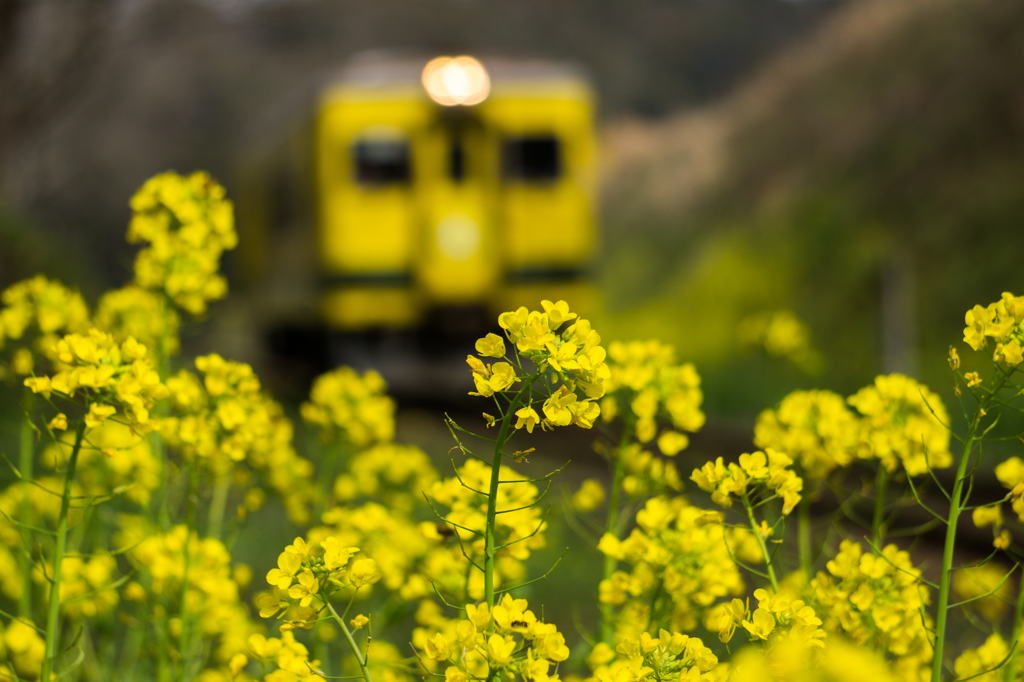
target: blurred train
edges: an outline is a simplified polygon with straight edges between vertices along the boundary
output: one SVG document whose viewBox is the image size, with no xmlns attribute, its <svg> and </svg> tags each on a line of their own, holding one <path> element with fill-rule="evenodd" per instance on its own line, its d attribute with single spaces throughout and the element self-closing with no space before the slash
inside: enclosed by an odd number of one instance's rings
<svg viewBox="0 0 1024 682">
<path fill-rule="evenodd" d="M 498 313 L 523 305 L 536 307 L 541 299 L 565 299 L 584 311 L 594 298 L 585 273 L 596 248 L 594 96 L 586 79 L 573 66 L 543 61 L 449 57 L 425 58 L 391 53 L 365 54 L 282 110 L 255 135 L 241 173 L 238 222 L 242 232 L 237 275 L 247 285 L 258 317 L 277 330 L 277 345 L 295 345 L 287 330 L 319 328 L 327 333 L 333 361 L 382 365 L 399 351 L 435 353 L 491 328 Z"/>
</svg>

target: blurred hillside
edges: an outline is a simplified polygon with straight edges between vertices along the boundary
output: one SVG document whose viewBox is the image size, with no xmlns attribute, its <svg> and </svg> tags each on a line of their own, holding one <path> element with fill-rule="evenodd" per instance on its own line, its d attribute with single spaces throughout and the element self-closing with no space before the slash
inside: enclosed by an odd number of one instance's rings
<svg viewBox="0 0 1024 682">
<path fill-rule="evenodd" d="M 950 384 L 944 360 L 949 344 L 961 342 L 964 312 L 973 305 L 997 300 L 1002 290 L 1024 290 L 1024 273 L 1018 264 L 1024 233 L 1024 5 L 993 0 L 882 0 L 847 4 L 811 38 L 779 58 L 723 101 L 656 123 L 626 122 L 610 126 L 605 137 L 606 258 L 604 271 L 613 336 L 658 335 L 672 341 L 710 376 L 723 407 L 751 410 L 802 382 L 850 392 L 878 371 L 913 372 L 943 390 Z M 812 379 L 768 367 L 756 357 L 735 364 L 737 322 L 748 313 L 780 307 L 792 307 L 808 322 L 826 358 L 826 375 Z M 761 390 L 751 390 L 751 378 L 761 376 Z"/>
</svg>

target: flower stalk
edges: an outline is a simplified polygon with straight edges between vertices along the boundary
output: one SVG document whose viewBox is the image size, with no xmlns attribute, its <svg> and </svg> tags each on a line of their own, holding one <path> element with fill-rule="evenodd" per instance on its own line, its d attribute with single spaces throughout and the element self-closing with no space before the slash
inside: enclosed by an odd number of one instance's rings
<svg viewBox="0 0 1024 682">
<path fill-rule="evenodd" d="M 63 562 L 66 551 L 68 530 L 68 517 L 77 463 L 86 428 L 85 421 L 80 421 L 76 429 L 74 445 L 68 462 L 56 533 L 56 542 L 53 563 L 53 573 L 50 588 L 44 654 L 40 679 L 49 681 L 55 661 L 59 639 L 60 588 Z"/>
</svg>

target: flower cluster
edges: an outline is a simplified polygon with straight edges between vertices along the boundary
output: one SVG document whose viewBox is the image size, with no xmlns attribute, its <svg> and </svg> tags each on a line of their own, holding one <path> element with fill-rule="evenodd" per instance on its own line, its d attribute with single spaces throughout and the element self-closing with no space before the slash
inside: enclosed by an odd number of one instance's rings
<svg viewBox="0 0 1024 682">
<path fill-rule="evenodd" d="M 162 295 L 133 284 L 122 288 L 106 292 L 100 299 L 93 316 L 94 325 L 120 341 L 133 337 L 147 347 L 165 355 L 175 354 L 179 348 L 178 334 L 180 319 L 175 309 L 166 304 Z"/>
<path fill-rule="evenodd" d="M 104 552 L 100 552 L 90 557 L 66 557 L 62 563 L 62 572 L 60 588 L 60 600 L 67 617 L 77 620 L 85 618 L 91 618 L 111 612 L 119 602 L 119 596 L 115 585 L 116 559 L 111 555 Z M 45 584 L 48 580 L 47 575 L 52 575 L 52 566 L 47 568 L 45 575 L 41 566 L 37 566 L 33 577 L 38 584 Z"/>
<path fill-rule="evenodd" d="M 794 391 L 783 399 L 776 408 L 763 411 L 756 420 L 754 444 L 761 448 L 772 448 L 790 454 L 810 479 L 820 481 L 837 468 L 847 466 L 857 455 L 859 439 L 859 420 L 849 409 L 841 396 L 825 390 Z"/>
<path fill-rule="evenodd" d="M 377 372 L 370 370 L 361 375 L 349 367 L 341 367 L 316 378 L 310 396 L 311 400 L 302 404 L 301 411 L 304 421 L 320 427 L 324 441 L 332 441 L 339 435 L 356 447 L 364 447 L 374 443 L 390 441 L 394 436 L 394 421 L 395 403 L 385 392 L 387 387 L 385 382 Z"/>
<path fill-rule="evenodd" d="M 822 606 L 826 629 L 833 632 L 843 632 L 847 638 L 859 644 L 868 643 L 889 652 L 897 658 L 896 667 L 912 674 L 930 662 L 932 651 L 930 640 L 930 619 L 922 619 L 922 609 L 929 599 L 928 590 L 920 581 L 921 571 L 913 566 L 907 553 L 892 545 L 885 546 L 881 555 L 864 553 L 860 544 L 843 540 L 838 554 L 826 564 L 828 573 L 821 572 L 810 582 L 817 599 Z"/>
<path fill-rule="evenodd" d="M 826 634 L 821 628 L 822 622 L 811 606 L 798 599 L 791 599 L 785 594 L 776 594 L 764 589 L 756 589 L 754 595 L 758 602 L 757 609 L 750 611 L 746 603 L 738 599 L 719 606 L 705 618 L 710 629 L 717 630 L 720 641 L 729 642 L 737 629 L 741 626 L 752 642 L 765 642 L 770 648 L 782 641 L 795 642 L 809 649 L 824 649 Z"/>
<path fill-rule="evenodd" d="M 538 498 L 538 488 L 508 466 L 500 469 L 496 508 L 497 512 L 495 530 L 498 543 L 495 584 L 499 584 L 501 578 L 517 579 L 525 572 L 522 564 L 534 550 L 545 546 L 544 523 L 541 510 L 535 504 Z M 483 534 L 486 527 L 488 498 L 478 491 L 489 491 L 492 469 L 476 459 L 469 459 L 457 471 L 457 476 L 436 482 L 427 494 L 433 504 L 449 509 L 443 520 L 449 525 L 468 555 L 479 564 L 484 555 L 485 543 Z M 469 596 L 475 599 L 481 598 L 483 587 L 483 575 L 475 570 L 469 580 Z M 425 524 L 423 529 L 434 537 L 438 537 L 437 525 Z M 459 576 L 449 578 L 458 580 Z"/>
<path fill-rule="evenodd" d="M 455 570 L 463 556 L 451 557 L 448 549 L 439 546 L 435 540 L 425 535 L 418 522 L 401 509 L 390 508 L 376 502 L 368 502 L 356 507 L 344 506 L 331 508 L 323 514 L 323 526 L 315 527 L 308 532 L 309 543 L 316 545 L 333 537 L 343 546 L 358 546 L 366 553 L 373 556 L 381 575 L 381 584 L 404 600 L 409 601 L 422 598 L 433 593 L 431 586 L 432 579 L 444 586 L 446 570 Z M 418 572 L 439 564 L 444 567 L 436 574 L 427 577 Z"/>
<path fill-rule="evenodd" d="M 1013 593 L 1012 587 L 1008 581 L 1011 577 L 1009 569 L 994 562 L 989 562 L 978 566 L 966 568 L 955 573 L 952 584 L 953 590 L 966 604 L 967 608 L 980 614 L 987 622 L 998 623 L 1009 603 L 1012 603 Z"/>
<path fill-rule="evenodd" d="M 1000 300 L 983 307 L 977 304 L 965 314 L 964 341 L 976 351 L 986 347 L 989 336 L 996 343 L 992 358 L 997 362 L 1003 362 L 1014 368 L 1024 360 L 1024 317 L 1024 297 L 1017 297 L 1008 292 L 1003 292 Z"/>
<path fill-rule="evenodd" d="M 498 322 L 520 357 L 531 362 L 539 374 L 532 377 L 530 387 L 543 375 L 549 375 L 550 394 L 542 403 L 543 420 L 533 406 L 532 391 L 528 403 L 516 412 L 517 421 L 514 427 L 531 431 L 539 424 L 545 429 L 573 424 L 590 429 L 600 413 L 600 406 L 594 401 L 604 396 L 604 383 L 610 374 L 600 336 L 587 321 L 570 312 L 566 301 L 551 302 L 546 300 L 541 302 L 545 312 L 531 311 L 524 307 L 500 315 Z M 505 341 L 495 333 L 477 340 L 476 349 L 481 356 L 500 360 L 489 365 L 473 355 L 467 357 L 477 391 L 469 394 L 485 397 L 510 390 L 523 379 L 508 361 Z M 558 332 L 562 325 L 574 321 L 563 332 Z"/>
<path fill-rule="evenodd" d="M 125 421 L 136 431 L 146 432 L 151 429 L 150 412 L 155 402 L 169 394 L 147 356 L 147 348 L 131 337 L 119 344 L 112 336 L 94 328 L 87 334 L 69 334 L 53 343 L 53 352 L 56 357 L 55 375 L 51 376 L 31 377 L 25 380 L 25 385 L 49 398 L 51 391 L 72 398 L 80 391 L 88 396 L 89 410 L 85 417 L 86 427 L 95 428 L 117 412 L 117 406 L 122 407 Z M 58 419 L 51 423 L 57 428 L 66 428 L 66 422 Z"/>
<path fill-rule="evenodd" d="M 656 639 L 647 632 L 642 632 L 638 637 L 622 640 L 613 652 L 609 646 L 603 643 L 596 645 L 587 661 L 593 672 L 586 682 L 640 682 L 647 680 L 662 682 L 694 682 L 718 679 L 718 657 L 698 638 L 662 629 Z"/>
<path fill-rule="evenodd" d="M 1006 641 L 997 633 L 988 637 L 982 645 L 974 649 L 965 650 L 954 662 L 954 669 L 957 678 L 962 680 L 971 679 L 980 682 L 999 682 L 1006 678 L 1005 670 L 999 667 L 1007 659 L 1010 649 Z"/>
<path fill-rule="evenodd" d="M 800 501 L 804 481 L 788 467 L 794 463 L 790 456 L 768 447 L 765 452 L 744 453 L 739 456 L 739 463 L 732 463 L 725 465 L 721 456 L 714 462 L 708 462 L 700 469 L 694 469 L 691 478 L 701 489 L 712 494 L 712 500 L 724 508 L 732 507 L 732 496 L 744 497 L 749 486 L 763 485 L 783 499 L 783 514 L 789 514 Z"/>
<path fill-rule="evenodd" d="M 551 667 L 568 658 L 570 653 L 563 636 L 553 624 L 541 622 L 530 609 L 526 600 L 513 598 L 507 594 L 491 610 L 486 603 L 478 604 L 468 603 L 465 608 L 466 618 L 432 635 L 420 631 L 416 637 L 425 656 L 424 665 L 431 669 L 441 665 L 446 666 L 444 673 L 447 682 L 467 682 L 471 679 L 493 678 L 511 680 L 518 678 L 532 682 L 559 682 L 558 674 L 551 674 Z"/>
<path fill-rule="evenodd" d="M 297 454 L 292 446 L 293 428 L 279 404 L 262 392 L 259 380 L 249 365 L 225 360 L 217 354 L 196 358 L 196 366 L 203 380 L 184 369 L 167 381 L 171 397 L 172 414 L 160 422 L 160 433 L 170 446 L 181 451 L 187 460 L 198 457 L 219 476 L 226 475 L 238 463 L 244 462 L 264 475 L 267 481 L 284 501 L 290 517 L 298 521 L 307 520 L 313 495 L 311 480 L 312 464 Z"/>
<path fill-rule="evenodd" d="M 293 631 L 287 630 L 282 632 L 280 638 L 268 637 L 258 633 L 249 636 L 247 644 L 250 655 L 264 665 L 272 665 L 277 668 L 263 678 L 264 682 L 298 682 L 309 678 L 312 670 L 319 670 L 320 661 L 311 659 L 307 647 L 296 640 Z"/>
<path fill-rule="evenodd" d="M 204 641 L 216 641 L 215 659 L 225 666 L 235 655 L 246 652 L 246 638 L 257 629 L 239 598 L 240 576 L 252 573 L 248 571 L 232 571 L 230 554 L 223 543 L 211 538 L 200 538 L 195 531 L 189 532 L 185 525 L 176 525 L 164 534 L 154 530 L 145 520 L 138 517 L 124 517 L 118 540 L 131 548 L 127 555 L 138 571 L 134 579 L 123 587 L 124 600 L 141 605 L 140 616 L 146 618 L 140 626 L 167 627 L 175 638 L 183 637 L 183 619 L 196 624 L 197 629 L 193 636 Z M 179 642 L 180 651 L 195 642 Z M 187 611 L 183 614 L 178 607 L 184 603 Z"/>
<path fill-rule="evenodd" d="M 45 654 L 44 641 L 39 635 L 36 628 L 22 620 L 14 619 L 5 628 L 0 625 L 0 678 L 3 682 L 26 679 L 39 679 L 43 658 Z"/>
<path fill-rule="evenodd" d="M 740 346 L 749 348 L 762 347 L 769 356 L 788 360 L 801 369 L 808 372 L 816 372 L 821 362 L 819 354 L 812 345 L 808 326 L 791 310 L 781 309 L 774 311 L 751 315 L 740 321 L 737 332 Z"/>
<path fill-rule="evenodd" d="M 668 416 L 673 428 L 665 429 L 658 438 L 657 443 L 663 454 L 673 456 L 688 446 L 688 438 L 681 431 L 696 432 L 704 425 L 705 417 L 700 408 L 703 398 L 700 386 L 700 378 L 692 364 L 676 364 L 674 348 L 654 340 L 626 342 L 613 342 L 609 347 L 609 378 L 605 385 L 607 395 L 601 402 L 602 418 L 607 422 L 628 408 L 635 421 L 636 438 L 642 443 L 649 443 L 657 434 L 657 417 L 661 414 Z"/>
<path fill-rule="evenodd" d="M 1011 491 L 1007 496 L 1012 500 L 1012 508 L 1019 518 L 1024 522 L 1024 461 L 1019 457 L 1013 456 L 996 466 L 995 471 L 996 476 L 1000 483 Z"/>
<path fill-rule="evenodd" d="M 330 537 L 316 544 L 309 543 L 299 537 L 279 555 L 276 568 L 269 570 L 266 581 L 273 587 L 272 593 L 264 594 L 258 601 L 261 618 L 273 617 L 283 610 L 281 617 L 294 613 L 297 617 L 291 621 L 303 625 L 311 620 L 322 604 L 326 605 L 335 593 L 351 589 L 357 590 L 378 582 L 382 577 L 375 560 L 364 557 L 352 559 L 361 550 L 357 547 L 344 547 L 336 537 Z M 292 611 L 290 607 L 299 607 Z"/>
<path fill-rule="evenodd" d="M 428 456 L 417 446 L 383 443 L 359 453 L 351 459 L 348 472 L 337 477 L 334 484 L 334 495 L 338 501 L 347 503 L 360 497 L 369 497 L 378 499 L 391 509 L 399 509 L 408 512 L 417 504 L 422 503 L 422 492 L 430 489 L 439 477 Z"/>
<path fill-rule="evenodd" d="M 10 286 L 0 294 L 0 302 L 3 306 L 0 310 L 0 350 L 5 346 L 5 341 L 21 341 L 33 334 L 37 352 L 52 347 L 57 335 L 63 333 L 87 331 L 89 324 L 88 309 L 81 295 L 57 282 L 39 275 Z M 16 374 L 26 375 L 32 372 L 34 364 L 33 352 L 22 344 L 15 352 L 11 362 L 11 368 Z"/>
<path fill-rule="evenodd" d="M 597 547 L 601 552 L 617 561 L 629 564 L 630 572 L 617 571 L 599 585 L 600 602 L 624 607 L 617 630 L 621 634 L 635 638 L 640 636 L 638 629 L 648 622 L 660 623 L 677 630 L 690 631 L 696 627 L 703 611 L 721 597 L 741 595 L 746 588 L 731 554 L 738 553 L 736 547 L 730 548 L 736 538 L 719 523 L 707 523 L 708 515 L 703 509 L 688 505 L 683 497 L 666 498 L 659 497 L 650 499 L 636 515 L 637 526 L 625 540 L 619 541 L 611 534 L 605 534 Z M 659 612 L 652 614 L 648 605 L 655 594 L 663 591 L 669 598 L 658 603 Z"/>
<path fill-rule="evenodd" d="M 892 374 L 877 377 L 873 385 L 863 388 L 847 400 L 863 416 L 866 428 L 862 431 L 863 445 L 868 451 L 865 455 L 879 459 L 890 473 L 895 471 L 898 462 L 902 463 L 908 475 L 917 476 L 925 474 L 930 469 L 949 467 L 952 462 L 949 446 L 948 414 L 940 398 L 926 387 L 905 375 Z"/>
<path fill-rule="evenodd" d="M 226 199 L 224 189 L 205 173 L 198 172 L 186 177 L 169 172 L 150 178 L 132 198 L 130 203 L 133 213 L 127 235 L 129 243 L 148 242 L 147 246 L 137 255 L 135 263 L 135 281 L 140 287 L 164 292 L 175 304 L 193 315 L 203 315 L 209 302 L 223 298 L 227 292 L 227 282 L 219 273 L 219 260 L 223 252 L 234 248 L 237 244 L 232 203 Z"/>
<path fill-rule="evenodd" d="M 739 651 L 730 663 L 729 682 L 853 682 L 857 680 L 871 680 L 875 682 L 894 682 L 898 680 L 927 679 L 918 677 L 902 677 L 894 673 L 883 658 L 870 649 L 835 639 L 823 650 L 809 649 L 798 642 L 784 641 L 766 651 L 751 646 Z"/>
<path fill-rule="evenodd" d="M 162 462 L 154 456 L 149 438 L 133 432 L 130 427 L 109 419 L 90 432 L 80 450 L 78 461 L 78 482 L 83 493 L 97 498 L 112 494 L 122 495 L 133 502 L 144 507 L 149 504 L 152 493 L 160 484 Z M 73 435 L 65 433 L 43 451 L 42 460 L 44 465 L 55 470 L 62 468 L 70 455 L 73 445 Z"/>
</svg>

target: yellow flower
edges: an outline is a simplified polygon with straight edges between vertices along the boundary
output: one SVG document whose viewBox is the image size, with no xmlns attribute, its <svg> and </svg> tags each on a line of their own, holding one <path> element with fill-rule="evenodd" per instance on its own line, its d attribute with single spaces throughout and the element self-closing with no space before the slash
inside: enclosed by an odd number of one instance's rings
<svg viewBox="0 0 1024 682">
<path fill-rule="evenodd" d="M 498 362 L 491 365 L 491 369 L 492 375 L 488 382 L 492 391 L 495 392 L 503 391 L 515 382 L 519 381 L 514 369 L 508 362 Z"/>
<path fill-rule="evenodd" d="M 369 623 L 369 618 L 363 614 L 359 614 L 354 618 L 350 620 L 350 624 L 353 630 L 358 630 L 365 626 Z"/>
<path fill-rule="evenodd" d="M 559 300 L 556 304 L 548 300 L 543 300 L 541 304 L 547 315 L 551 328 L 556 329 L 561 326 L 564 322 L 574 319 L 578 316 L 574 313 L 570 313 L 568 305 L 565 300 Z"/>
<path fill-rule="evenodd" d="M 353 586 L 357 588 L 378 582 L 382 576 L 375 561 L 368 558 L 362 558 L 354 561 L 349 571 L 349 580 Z"/>
<path fill-rule="evenodd" d="M 66 430 L 68 427 L 67 416 L 63 413 L 58 413 L 48 424 L 48 428 L 55 430 Z"/>
<path fill-rule="evenodd" d="M 511 663 L 513 654 L 516 648 L 516 642 L 512 637 L 495 634 L 491 634 L 487 640 L 487 658 L 493 667 L 501 668 Z"/>
<path fill-rule="evenodd" d="M 292 599 L 299 600 L 301 606 L 305 607 L 310 605 L 312 600 L 319 590 L 319 584 L 314 574 L 310 571 L 306 570 L 297 575 L 297 584 L 291 585 L 288 590 L 288 596 Z"/>
<path fill-rule="evenodd" d="M 451 655 L 448 645 L 444 638 L 440 633 L 436 633 L 433 638 L 429 638 L 426 642 L 426 653 L 429 658 L 438 661 L 446 661 Z"/>
<path fill-rule="evenodd" d="M 1003 521 L 1001 506 L 995 505 L 986 507 L 979 507 L 972 511 L 972 520 L 976 527 L 981 528 L 994 525 L 998 528 L 1002 525 Z"/>
<path fill-rule="evenodd" d="M 776 621 L 769 611 L 763 608 L 759 608 L 753 613 L 751 621 L 744 620 L 742 623 L 743 627 L 754 637 L 763 640 L 767 640 L 769 635 L 775 627 Z"/>
<path fill-rule="evenodd" d="M 605 492 L 600 482 L 595 479 L 586 479 L 581 485 L 580 489 L 573 495 L 572 502 L 575 509 L 584 513 L 592 511 L 600 506 L 605 501 Z"/>
<path fill-rule="evenodd" d="M 964 375 L 964 379 L 966 380 L 968 386 L 972 388 L 978 386 L 982 383 L 982 379 L 980 377 L 977 372 L 969 372 Z"/>
<path fill-rule="evenodd" d="M 278 568 L 270 570 L 267 575 L 267 582 L 283 590 L 287 590 L 291 584 L 294 577 L 301 566 L 301 558 L 292 552 L 285 551 L 280 554 L 278 558 Z"/>
<path fill-rule="evenodd" d="M 116 413 L 116 409 L 112 406 L 103 404 L 93 403 L 90 408 L 85 418 L 85 423 L 88 428 L 94 428 L 100 425 L 109 417 Z"/>
<path fill-rule="evenodd" d="M 517 429 L 526 428 L 529 433 L 532 433 L 533 428 L 540 423 L 540 418 L 536 411 L 531 407 L 524 407 L 516 411 L 517 421 L 515 428 Z"/>
<path fill-rule="evenodd" d="M 485 337 L 480 339 L 476 342 L 475 347 L 478 353 L 483 356 L 488 357 L 500 358 L 505 356 L 506 352 L 504 341 L 500 336 L 489 332 Z"/>
<path fill-rule="evenodd" d="M 248 657 L 241 653 L 237 653 L 230 659 L 229 668 L 232 678 L 236 678 L 242 671 L 248 663 Z"/>
</svg>

